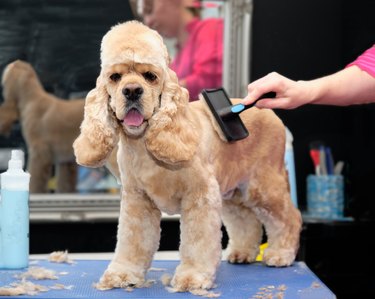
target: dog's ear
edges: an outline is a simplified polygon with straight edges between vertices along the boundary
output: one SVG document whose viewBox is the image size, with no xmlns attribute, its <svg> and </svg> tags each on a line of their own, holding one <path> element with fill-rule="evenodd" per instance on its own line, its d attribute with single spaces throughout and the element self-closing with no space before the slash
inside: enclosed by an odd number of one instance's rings
<svg viewBox="0 0 375 299">
<path fill-rule="evenodd" d="M 74 142 L 73 145 L 77 163 L 84 166 L 93 167 L 99 167 L 104 165 L 111 152 L 118 142 L 118 125 L 109 107 L 109 97 L 102 79 L 100 76 L 97 81 L 96 88 L 89 92 L 86 98 L 84 112 L 84 118 L 81 125 L 81 130 L 80 134 Z"/>
<path fill-rule="evenodd" d="M 164 162 L 173 165 L 189 161 L 195 154 L 199 140 L 199 132 L 198 132 L 190 111 L 188 107 L 189 95 L 186 89 L 179 86 L 176 74 L 172 71 L 168 70 L 161 97 L 160 108 L 149 121 L 149 127 L 145 136 L 145 141 L 147 149 L 156 159 Z"/>
</svg>

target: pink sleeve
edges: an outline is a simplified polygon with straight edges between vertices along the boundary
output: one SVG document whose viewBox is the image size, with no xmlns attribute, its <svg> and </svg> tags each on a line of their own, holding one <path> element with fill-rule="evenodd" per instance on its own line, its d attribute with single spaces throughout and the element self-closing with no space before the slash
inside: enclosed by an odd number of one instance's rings
<svg viewBox="0 0 375 299">
<path fill-rule="evenodd" d="M 196 40 L 196 47 L 193 55 L 194 55 L 192 71 L 185 79 L 186 84 L 192 99 L 197 99 L 199 94 L 203 88 L 209 88 L 220 87 L 222 84 L 222 46 L 223 22 L 213 22 L 202 29 Z"/>
<path fill-rule="evenodd" d="M 365 71 L 372 76 L 375 77 L 375 45 L 372 46 L 372 47 L 367 50 L 354 61 L 347 66 L 348 67 L 353 66 L 353 65 L 357 66 L 364 71 Z"/>
</svg>

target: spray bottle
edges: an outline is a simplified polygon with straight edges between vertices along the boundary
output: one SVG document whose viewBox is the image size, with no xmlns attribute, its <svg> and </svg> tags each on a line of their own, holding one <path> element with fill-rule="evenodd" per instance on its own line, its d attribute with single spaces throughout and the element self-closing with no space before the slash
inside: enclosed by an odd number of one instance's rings
<svg viewBox="0 0 375 299">
<path fill-rule="evenodd" d="M 20 150 L 12 150 L 10 159 L 8 165 L 8 170 L 0 175 L 1 181 L 0 216 L 0 268 L 5 269 L 20 269 L 28 266 L 29 252 L 29 190 L 30 174 L 23 171 L 23 152 Z"/>
<path fill-rule="evenodd" d="M 286 132 L 286 144 L 285 159 L 285 163 L 288 174 L 290 189 L 291 198 L 293 203 L 295 207 L 298 207 L 297 194 L 296 180 L 295 169 L 294 155 L 293 144 L 293 136 L 289 129 L 285 126 Z"/>
</svg>

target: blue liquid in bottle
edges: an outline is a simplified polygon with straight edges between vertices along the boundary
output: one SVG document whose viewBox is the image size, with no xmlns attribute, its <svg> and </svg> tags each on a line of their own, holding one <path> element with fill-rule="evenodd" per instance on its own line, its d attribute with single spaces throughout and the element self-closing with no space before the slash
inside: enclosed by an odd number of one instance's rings
<svg viewBox="0 0 375 299">
<path fill-rule="evenodd" d="M 30 175 L 22 170 L 22 161 L 19 159 L 20 151 L 12 151 L 12 158 L 9 162 L 9 168 L 7 172 L 1 174 L 1 186 L 0 209 L 0 269 L 20 269 L 28 266 L 29 252 L 29 185 Z"/>
<path fill-rule="evenodd" d="M 0 267 L 8 269 L 16 269 L 28 267 L 29 247 L 29 206 L 28 202 L 29 194 L 27 191 L 23 191 L 1 190 L 0 217 L 0 226 L 1 230 L 0 237 L 0 251 L 1 255 L 0 262 Z"/>
</svg>

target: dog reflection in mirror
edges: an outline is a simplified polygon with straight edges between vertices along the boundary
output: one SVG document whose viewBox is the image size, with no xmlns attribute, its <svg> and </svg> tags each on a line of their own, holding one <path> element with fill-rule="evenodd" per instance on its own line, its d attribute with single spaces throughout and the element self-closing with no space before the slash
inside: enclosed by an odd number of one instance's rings
<svg viewBox="0 0 375 299">
<path fill-rule="evenodd" d="M 77 168 L 72 147 L 73 142 L 79 134 L 79 127 L 83 117 L 84 100 L 64 100 L 46 92 L 41 84 L 35 71 L 29 63 L 18 60 L 7 65 L 3 73 L 2 80 L 4 102 L 0 107 L 0 134 L 6 135 L 10 133 L 13 123 L 19 120 L 21 125 L 22 134 L 26 142 L 28 154 L 28 163 L 27 168 L 31 175 L 30 192 L 35 193 L 43 193 L 48 191 L 48 181 L 52 175 L 53 165 L 55 167 L 57 182 L 56 192 L 75 192 Z"/>
</svg>

